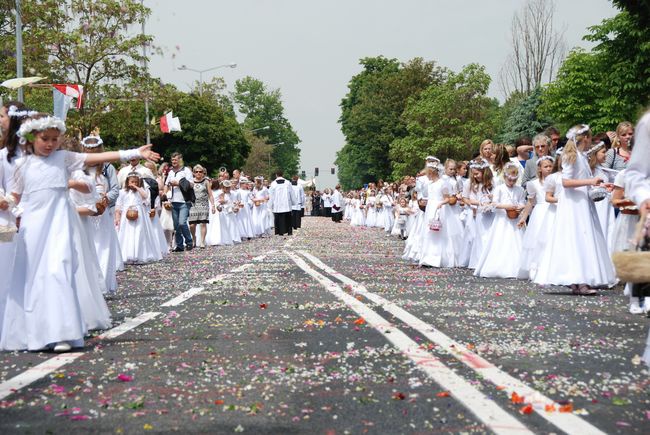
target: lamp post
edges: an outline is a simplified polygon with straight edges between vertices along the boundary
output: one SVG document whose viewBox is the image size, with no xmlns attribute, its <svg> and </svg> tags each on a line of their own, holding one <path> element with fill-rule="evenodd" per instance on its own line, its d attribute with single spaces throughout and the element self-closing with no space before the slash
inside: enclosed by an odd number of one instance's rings
<svg viewBox="0 0 650 435">
<path fill-rule="evenodd" d="M 271 157 L 272 151 L 274 146 L 284 144 L 284 142 L 277 142 L 279 143 L 272 144 L 268 144 L 272 146 L 272 147 L 269 152 L 268 159 L 268 166 L 270 174 L 269 175 L 269 180 L 273 175 L 271 172 Z"/>
<path fill-rule="evenodd" d="M 234 68 L 238 65 L 234 62 L 230 62 L 232 63 L 220 65 L 210 68 L 202 70 L 198 70 L 196 69 L 190 68 L 185 65 L 178 67 L 179 70 L 185 70 L 199 73 L 199 93 L 202 97 L 203 85 L 203 81 L 202 77 L 203 73 L 215 70 L 221 68 Z"/>
<path fill-rule="evenodd" d="M 265 126 L 260 128 L 249 130 L 253 133 L 257 132 L 258 131 L 266 130 L 270 129 L 270 126 L 266 125 L 268 126 Z"/>
</svg>

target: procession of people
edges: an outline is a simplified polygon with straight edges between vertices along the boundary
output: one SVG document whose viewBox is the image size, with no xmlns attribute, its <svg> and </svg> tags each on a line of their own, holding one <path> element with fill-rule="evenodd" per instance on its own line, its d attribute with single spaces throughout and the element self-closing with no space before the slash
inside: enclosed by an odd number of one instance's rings
<svg viewBox="0 0 650 435">
<path fill-rule="evenodd" d="M 526 279 L 537 284 L 567 286 L 574 295 L 591 296 L 618 284 L 611 254 L 648 246 L 646 215 L 650 207 L 650 114 L 646 114 L 635 127 L 623 121 L 615 131 L 595 135 L 586 124 L 570 128 L 562 145 L 553 127 L 529 140 L 522 139 L 510 153 L 505 145 L 484 140 L 472 161 L 441 160 L 429 155 L 419 173 L 392 184 L 380 181 L 343 194 L 340 187 L 305 193 L 297 176 L 287 180 L 279 170 L 273 181 L 223 168 L 213 180 L 202 165 L 187 167 L 180 152 L 172 153 L 170 163 L 155 164 L 161 157 L 149 145 L 125 151 L 104 151 L 102 137 L 92 134 L 79 141 L 66 133 L 65 122 L 49 114 L 33 112 L 17 101 L 0 107 L 2 146 L 0 153 L 0 266 L 3 278 L 0 288 L 0 350 L 51 350 L 62 352 L 81 347 L 89 330 L 108 328 L 112 323 L 105 299 L 119 291 L 116 274 L 131 264 L 158 262 L 170 254 L 211 246 L 227 246 L 270 235 L 288 236 L 301 227 L 306 205 L 312 216 L 325 216 L 337 224 L 344 221 L 355 227 L 377 228 L 404 241 L 403 259 L 423 267 L 468 267 L 478 277 Z M 650 314 L 650 290 L 647 284 L 631 283 L 625 286 L 631 314 Z M 110 162 L 122 161 L 118 170 Z M 639 222 L 645 233 L 637 232 Z"/>
</svg>

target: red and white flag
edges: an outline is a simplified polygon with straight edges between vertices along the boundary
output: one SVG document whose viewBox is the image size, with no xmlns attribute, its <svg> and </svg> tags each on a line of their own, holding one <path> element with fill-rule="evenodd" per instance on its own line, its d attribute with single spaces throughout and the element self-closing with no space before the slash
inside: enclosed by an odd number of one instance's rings
<svg viewBox="0 0 650 435">
<path fill-rule="evenodd" d="M 163 133 L 169 133 L 175 131 L 182 131 L 181 128 L 180 121 L 178 117 L 173 117 L 173 114 L 170 110 L 167 114 L 160 118 L 160 128 Z"/>
<path fill-rule="evenodd" d="M 83 86 L 74 84 L 53 84 L 52 86 L 60 92 L 66 96 L 71 97 L 77 100 L 77 104 L 76 105 L 77 109 L 81 109 L 83 102 Z"/>
</svg>

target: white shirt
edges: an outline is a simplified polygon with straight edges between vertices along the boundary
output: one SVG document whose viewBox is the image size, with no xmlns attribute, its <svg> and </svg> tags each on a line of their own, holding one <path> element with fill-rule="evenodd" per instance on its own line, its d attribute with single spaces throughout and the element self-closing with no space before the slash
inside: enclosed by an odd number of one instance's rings
<svg viewBox="0 0 650 435">
<path fill-rule="evenodd" d="M 332 213 L 338 213 L 342 211 L 341 209 L 342 197 L 341 193 L 337 190 L 335 189 L 331 197 L 331 203 L 333 208 Z M 339 209 L 334 209 L 334 207 L 336 207 Z"/>
<path fill-rule="evenodd" d="M 182 203 L 186 202 L 182 194 L 181 189 L 177 186 L 171 186 L 171 181 L 174 180 L 178 181 L 184 178 L 191 182 L 189 183 L 193 186 L 193 176 L 192 172 L 187 166 L 176 171 L 172 168 L 169 172 L 168 176 L 165 183 L 166 185 L 170 186 L 172 194 L 170 200 L 173 203 Z"/>
<path fill-rule="evenodd" d="M 281 177 L 279 177 L 272 182 L 269 188 L 270 206 L 272 213 L 284 213 L 292 211 L 293 201 L 293 191 L 292 186 L 289 181 Z"/>
<path fill-rule="evenodd" d="M 299 185 L 292 185 L 293 195 L 294 193 L 292 210 L 300 210 L 305 207 L 304 206 L 305 202 L 305 198 L 304 189 Z"/>
</svg>

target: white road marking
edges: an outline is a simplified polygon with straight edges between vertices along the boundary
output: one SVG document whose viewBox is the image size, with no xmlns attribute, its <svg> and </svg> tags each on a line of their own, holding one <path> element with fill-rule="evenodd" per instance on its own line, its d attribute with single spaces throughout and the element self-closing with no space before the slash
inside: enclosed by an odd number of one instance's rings
<svg viewBox="0 0 650 435">
<path fill-rule="evenodd" d="M 331 293 L 364 319 L 370 326 L 374 328 L 415 364 L 421 370 L 444 389 L 449 390 L 454 398 L 461 403 L 490 429 L 497 434 L 532 434 L 533 432 L 464 379 L 443 364 L 429 353 L 422 349 L 419 345 L 400 330 L 391 325 L 383 318 L 357 299 L 343 291 L 341 287 L 311 267 L 304 260 L 290 252 L 286 254 L 303 270 L 319 282 Z"/>
<path fill-rule="evenodd" d="M 77 359 L 85 354 L 84 352 L 71 352 L 55 356 L 45 361 L 38 365 L 27 370 L 0 384 L 0 400 L 59 369 L 65 365 Z M 96 337 L 95 339 L 106 340 L 115 338 L 135 328 L 145 322 L 152 319 L 161 314 L 160 312 L 148 312 L 131 319 L 128 319 L 123 323 L 111 329 Z"/>
<path fill-rule="evenodd" d="M 354 293 L 364 296 L 374 303 L 378 304 L 385 310 L 445 350 L 451 355 L 478 373 L 483 377 L 502 389 L 509 397 L 514 393 L 524 398 L 525 403 L 531 403 L 535 411 L 550 423 L 567 433 L 592 434 L 603 434 L 605 433 L 573 413 L 547 412 L 546 406 L 553 407 L 558 411 L 561 405 L 508 374 L 446 335 L 393 303 L 380 296 L 369 291 L 362 285 L 331 268 L 317 258 L 305 251 L 298 251 L 316 266 L 325 272 L 335 277 L 345 284 L 350 285 Z"/>
<path fill-rule="evenodd" d="M 17 391 L 41 378 L 57 370 L 61 367 L 75 360 L 85 354 L 82 352 L 72 352 L 59 355 L 55 357 L 51 358 L 0 384 L 0 401 Z"/>
<path fill-rule="evenodd" d="M 121 335 L 154 318 L 161 314 L 160 312 L 146 312 L 141 314 L 134 318 L 130 318 L 121 324 L 111 329 L 106 331 L 102 334 L 96 337 L 97 339 L 102 340 L 106 340 L 113 339 Z"/>
<path fill-rule="evenodd" d="M 170 307 L 179 305 L 188 299 L 197 294 L 201 292 L 206 288 L 203 287 L 198 287 L 196 288 L 192 288 L 189 290 L 162 304 L 161 307 Z"/>
</svg>

